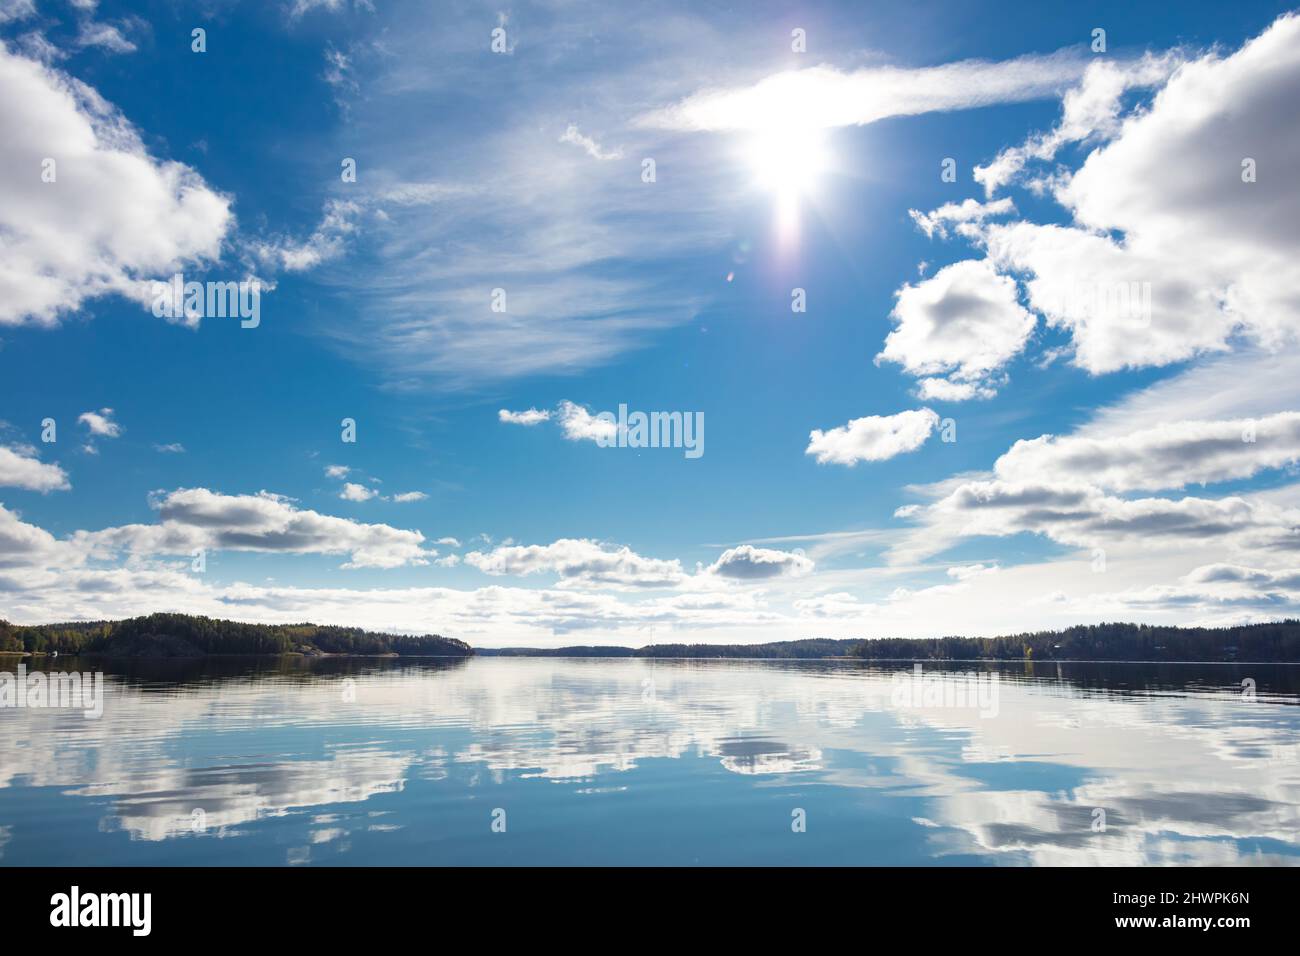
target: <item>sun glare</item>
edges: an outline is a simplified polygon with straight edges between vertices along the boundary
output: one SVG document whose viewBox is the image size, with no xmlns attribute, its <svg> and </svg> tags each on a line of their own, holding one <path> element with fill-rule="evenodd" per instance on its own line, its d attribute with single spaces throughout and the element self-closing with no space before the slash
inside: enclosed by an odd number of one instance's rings
<svg viewBox="0 0 1300 956">
<path fill-rule="evenodd" d="M 827 153 L 821 136 L 815 131 L 801 130 L 774 130 L 761 134 L 752 145 L 750 156 L 758 185 L 784 195 L 802 195 L 810 191 L 827 165 Z"/>
<path fill-rule="evenodd" d="M 748 145 L 747 157 L 754 171 L 756 186 L 770 192 L 775 199 L 776 234 L 783 245 L 790 246 L 797 243 L 800 233 L 800 207 L 805 199 L 815 191 L 821 176 L 829 164 L 829 156 L 821 131 L 812 129 L 784 127 L 763 132 Z"/>
</svg>

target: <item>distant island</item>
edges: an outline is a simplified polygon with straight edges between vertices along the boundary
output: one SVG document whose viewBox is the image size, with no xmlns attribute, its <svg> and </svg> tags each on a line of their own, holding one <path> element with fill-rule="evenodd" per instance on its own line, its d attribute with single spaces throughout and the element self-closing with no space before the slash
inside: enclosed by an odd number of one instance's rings
<svg viewBox="0 0 1300 956">
<path fill-rule="evenodd" d="M 882 660 L 1072 660 L 1077 661 L 1300 662 L 1300 621 L 1294 620 L 1219 628 L 1190 628 L 1122 623 L 1105 623 L 987 638 L 944 637 L 928 638 L 811 639 L 743 645 L 658 644 L 635 648 L 616 646 L 574 646 L 554 648 L 474 648 L 462 641 L 433 634 L 414 636 L 374 632 L 363 629 L 305 623 L 285 625 L 252 624 L 184 614 L 159 613 L 120 621 L 76 622 L 27 626 L 0 621 L 0 653 L 95 655 L 115 657 L 173 657 L 299 655 L 430 657 L 510 656 L 544 657 L 841 659 Z"/>
</svg>

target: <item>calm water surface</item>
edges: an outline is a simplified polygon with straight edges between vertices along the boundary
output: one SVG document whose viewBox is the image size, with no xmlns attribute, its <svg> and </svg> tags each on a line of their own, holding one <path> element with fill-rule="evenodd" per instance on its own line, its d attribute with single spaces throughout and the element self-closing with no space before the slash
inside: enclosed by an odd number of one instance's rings
<svg viewBox="0 0 1300 956">
<path fill-rule="evenodd" d="M 137 663 L 59 660 L 57 669 L 103 669 L 107 696 L 103 718 L 89 721 L 77 711 L 0 709 L 0 865 L 187 864 L 804 864 L 934 865 L 1291 864 L 1300 857 L 1300 667 L 1269 665 L 975 665 L 984 674 L 996 672 L 996 715 L 989 706 L 904 706 L 896 677 L 912 665 L 892 664 L 478 658 L 453 663 L 325 661 Z M 927 664 L 926 673 L 968 688 L 970 665 L 937 672 Z"/>
</svg>

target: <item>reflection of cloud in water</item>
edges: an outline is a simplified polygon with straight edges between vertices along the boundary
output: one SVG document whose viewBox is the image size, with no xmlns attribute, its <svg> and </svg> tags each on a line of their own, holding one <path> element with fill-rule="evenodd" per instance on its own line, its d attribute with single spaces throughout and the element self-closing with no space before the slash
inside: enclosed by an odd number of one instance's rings
<svg viewBox="0 0 1300 956">
<path fill-rule="evenodd" d="M 766 774 L 787 773 L 820 769 L 821 752 L 817 750 L 793 750 L 778 741 L 761 738 L 733 738 L 720 741 L 715 754 L 721 757 L 721 764 L 730 771 L 743 774 Z"/>
<path fill-rule="evenodd" d="M 325 760 L 302 760 L 265 764 L 247 764 L 141 772 L 124 782 L 95 784 L 69 792 L 88 797 L 112 797 L 116 821 L 135 838 L 158 840 L 193 832 L 194 811 L 201 810 L 204 832 L 215 832 L 261 818 L 284 815 L 294 809 L 312 806 L 364 802 L 373 795 L 401 791 L 410 758 L 381 753 L 343 751 Z"/>
<path fill-rule="evenodd" d="M 1061 679 L 1055 666 L 1035 680 L 1004 671 L 997 717 L 982 718 L 977 709 L 891 707 L 891 670 L 852 664 L 780 665 L 751 663 L 493 658 L 446 671 L 397 666 L 353 674 L 356 702 L 343 701 L 340 678 L 274 674 L 155 688 L 110 677 L 105 715 L 98 722 L 55 711 L 0 714 L 0 787 L 51 786 L 82 797 L 111 799 L 112 824 L 149 841 L 187 834 L 193 809 L 205 809 L 210 832 L 305 808 L 362 802 L 417 780 L 450 788 L 486 785 L 513 777 L 562 783 L 587 796 L 638 789 L 636 770 L 650 761 L 680 761 L 675 778 L 688 804 L 694 782 L 683 774 L 702 760 L 741 776 L 792 776 L 871 798 L 909 798 L 895 826 L 911 828 L 921 856 L 980 855 L 1010 862 L 1069 864 L 1236 863 L 1259 861 L 1236 841 L 1271 840 L 1275 854 L 1300 852 L 1300 712 L 1294 696 L 1243 698 L 1227 689 L 1116 690 L 1092 674 L 1086 687 Z M 305 841 L 339 845 L 355 827 L 419 825 L 403 816 L 376 825 L 321 812 Z M 1094 808 L 1106 810 L 1107 830 L 1093 833 Z M 310 758 L 297 751 L 306 739 L 320 750 Z M 463 775 L 475 764 L 488 772 L 468 782 Z M 201 756 L 184 756 L 197 740 Z M 294 862 L 312 856 L 304 846 Z"/>
</svg>

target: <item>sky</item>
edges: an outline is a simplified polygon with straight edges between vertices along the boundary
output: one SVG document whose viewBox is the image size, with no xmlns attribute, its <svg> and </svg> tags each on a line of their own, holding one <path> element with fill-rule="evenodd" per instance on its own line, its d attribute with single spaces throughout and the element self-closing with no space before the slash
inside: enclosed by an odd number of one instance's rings
<svg viewBox="0 0 1300 956">
<path fill-rule="evenodd" d="M 309 621 L 457 637 L 483 647 L 1002 634 L 1110 620 L 1217 626 L 1297 616 L 1300 599 L 1300 384 L 1293 357 L 1300 325 L 1300 134 L 1300 19 L 1281 4 L 826 3 L 666 4 L 650 10 L 584 2 L 493 4 L 322 0 L 99 2 L 92 0 L 0 0 L 0 617 L 18 623 L 113 619 L 165 610 L 260 622 Z M 659 412 L 665 440 L 650 448 L 636 416 Z"/>
</svg>

